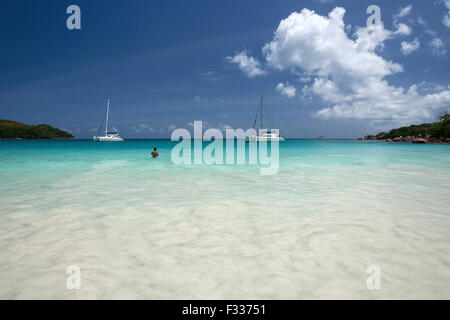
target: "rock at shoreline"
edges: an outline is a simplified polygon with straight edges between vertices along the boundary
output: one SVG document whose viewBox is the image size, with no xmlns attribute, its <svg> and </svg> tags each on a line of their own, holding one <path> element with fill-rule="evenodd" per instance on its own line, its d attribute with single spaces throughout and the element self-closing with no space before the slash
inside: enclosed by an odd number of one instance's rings
<svg viewBox="0 0 450 320">
<path fill-rule="evenodd" d="M 413 138 L 411 142 L 414 143 L 421 143 L 423 144 L 428 142 L 424 139 L 419 137 L 415 138 Z"/>
<path fill-rule="evenodd" d="M 358 139 L 361 140 L 384 140 L 387 142 L 403 142 L 420 144 L 435 143 L 450 143 L 450 138 L 443 138 L 439 139 L 428 136 L 423 137 L 423 135 L 411 136 L 404 137 L 402 136 L 392 138 L 394 139 L 389 138 L 383 139 L 376 139 L 376 136 L 370 135 Z"/>
<path fill-rule="evenodd" d="M 383 132 L 381 132 L 376 135 L 367 135 L 363 137 L 357 139 L 360 140 L 385 140 L 387 136 L 387 133 Z"/>
</svg>

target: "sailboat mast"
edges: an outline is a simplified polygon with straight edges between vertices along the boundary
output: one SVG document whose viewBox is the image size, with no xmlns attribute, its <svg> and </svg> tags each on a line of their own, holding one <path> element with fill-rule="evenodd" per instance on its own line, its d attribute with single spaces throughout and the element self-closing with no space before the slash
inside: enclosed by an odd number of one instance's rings
<svg viewBox="0 0 450 320">
<path fill-rule="evenodd" d="M 260 129 L 263 129 L 264 128 L 263 119 L 263 91 L 261 91 L 260 109 Z"/>
<path fill-rule="evenodd" d="M 110 99 L 108 99 L 107 104 L 106 122 L 105 131 L 105 135 L 107 135 L 108 131 L 108 125 L 109 111 Z"/>
</svg>

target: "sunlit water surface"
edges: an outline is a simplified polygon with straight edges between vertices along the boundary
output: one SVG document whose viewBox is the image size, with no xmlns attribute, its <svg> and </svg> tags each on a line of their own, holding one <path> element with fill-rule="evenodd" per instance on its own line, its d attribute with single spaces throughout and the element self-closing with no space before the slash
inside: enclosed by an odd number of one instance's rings
<svg viewBox="0 0 450 320">
<path fill-rule="evenodd" d="M 171 162 L 170 152 L 175 143 L 161 140 L 132 140 L 114 144 L 85 141 L 0 141 L 0 299 L 46 298 L 71 299 L 83 298 L 128 299 L 293 299 L 314 298 L 327 299 L 344 298 L 379 299 L 450 298 L 450 145 L 420 145 L 321 140 L 317 141 L 290 140 L 280 145 L 280 167 L 277 175 L 261 176 L 258 165 L 177 166 Z M 66 289 L 68 265 L 81 267 L 81 288 L 77 290 Z M 381 289 L 368 290 L 366 268 L 375 264 L 381 269 Z M 156 145 L 161 155 L 157 160 L 150 159 L 149 153 Z"/>
</svg>

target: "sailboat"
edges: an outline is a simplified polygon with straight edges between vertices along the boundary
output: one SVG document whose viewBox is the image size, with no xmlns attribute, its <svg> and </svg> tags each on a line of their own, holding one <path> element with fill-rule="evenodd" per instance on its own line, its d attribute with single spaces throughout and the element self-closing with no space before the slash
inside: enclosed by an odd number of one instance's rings
<svg viewBox="0 0 450 320">
<path fill-rule="evenodd" d="M 263 111 L 263 105 L 264 99 L 263 92 L 261 92 L 260 104 L 259 104 L 256 115 L 255 120 L 253 125 L 253 129 L 256 129 L 256 124 L 258 117 L 258 112 L 260 116 L 260 119 L 259 134 L 255 134 L 247 138 L 246 141 L 251 142 L 274 142 L 276 141 L 281 142 L 286 140 L 277 134 L 279 133 L 273 133 L 270 129 L 264 130 Z"/>
<path fill-rule="evenodd" d="M 106 118 L 105 131 L 105 135 L 103 136 L 94 136 L 93 139 L 94 141 L 103 142 L 117 142 L 124 141 L 124 139 L 123 138 L 119 136 L 118 132 L 110 131 L 108 131 L 109 111 L 110 103 L 110 99 L 108 99 L 107 103 Z M 100 129 L 102 125 L 100 125 L 99 131 L 101 130 Z"/>
</svg>

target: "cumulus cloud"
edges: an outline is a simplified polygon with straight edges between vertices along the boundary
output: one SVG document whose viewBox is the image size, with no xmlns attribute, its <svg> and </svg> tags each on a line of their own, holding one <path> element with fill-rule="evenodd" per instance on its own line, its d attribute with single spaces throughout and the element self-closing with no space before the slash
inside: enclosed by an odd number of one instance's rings
<svg viewBox="0 0 450 320">
<path fill-rule="evenodd" d="M 405 24 L 403 23 L 399 23 L 397 27 L 397 29 L 394 33 L 394 34 L 403 35 L 410 35 L 412 32 L 411 28 Z"/>
<path fill-rule="evenodd" d="M 439 38 L 434 38 L 429 44 L 432 50 L 433 55 L 437 56 L 441 56 L 446 54 L 447 51 L 446 50 L 444 42 Z"/>
<path fill-rule="evenodd" d="M 248 55 L 246 50 L 238 53 L 233 57 L 229 56 L 224 59 L 230 63 L 237 64 L 239 68 L 242 72 L 246 73 L 248 77 L 253 78 L 260 75 L 264 75 L 266 72 L 261 68 L 261 64 L 257 59 L 253 57 Z"/>
<path fill-rule="evenodd" d="M 415 51 L 420 47 L 420 43 L 418 39 L 416 37 L 414 40 L 410 42 L 402 41 L 401 44 L 401 50 L 402 52 L 405 56 L 408 55 L 414 51 Z"/>
<path fill-rule="evenodd" d="M 400 9 L 398 13 L 395 16 L 394 14 L 394 19 L 396 19 L 404 17 L 410 14 L 410 13 L 412 9 L 412 5 L 409 5 L 405 7 Z"/>
<path fill-rule="evenodd" d="M 288 83 L 284 84 L 281 82 L 276 86 L 276 91 L 280 92 L 283 95 L 288 96 L 286 97 L 291 98 L 295 97 L 296 93 L 296 88 Z"/>
<path fill-rule="evenodd" d="M 138 128 L 135 129 L 136 132 L 155 132 L 155 129 L 153 128 L 149 125 L 147 125 L 142 123 L 140 124 L 139 124 Z M 132 128 L 133 130 L 133 127 Z"/>
<path fill-rule="evenodd" d="M 399 23 L 398 21 L 402 18 L 403 18 L 410 14 L 410 13 L 412 9 L 412 5 L 409 5 L 405 7 L 400 9 L 398 13 L 393 16 L 393 22 L 394 26 L 398 29 L 394 32 L 394 35 L 410 35 L 412 32 L 411 28 L 407 25 L 403 23 Z"/>
<path fill-rule="evenodd" d="M 330 106 L 318 111 L 317 115 L 324 118 L 349 118 L 391 121 L 401 123 L 432 118 L 437 109 L 447 106 L 450 101 L 450 88 L 424 95 L 419 93 L 416 87 L 412 86 L 408 89 L 391 86 L 386 79 L 389 76 L 403 71 L 402 65 L 385 59 L 379 55 L 377 49 L 382 49 L 386 39 L 396 36 L 396 32 L 386 30 L 382 24 L 358 29 L 352 38 L 348 37 L 345 31 L 344 15 L 346 10 L 337 6 L 325 17 L 307 9 L 293 13 L 281 21 L 272 40 L 263 47 L 263 53 L 269 66 L 275 69 L 291 71 L 295 74 L 304 73 L 311 75 L 314 80 L 310 87 L 306 88 L 307 93 L 318 95 Z"/>
<path fill-rule="evenodd" d="M 448 11 L 448 13 L 444 15 L 443 21 L 444 25 L 445 25 L 450 28 L 450 0 L 444 0 L 444 3 Z"/>
</svg>

